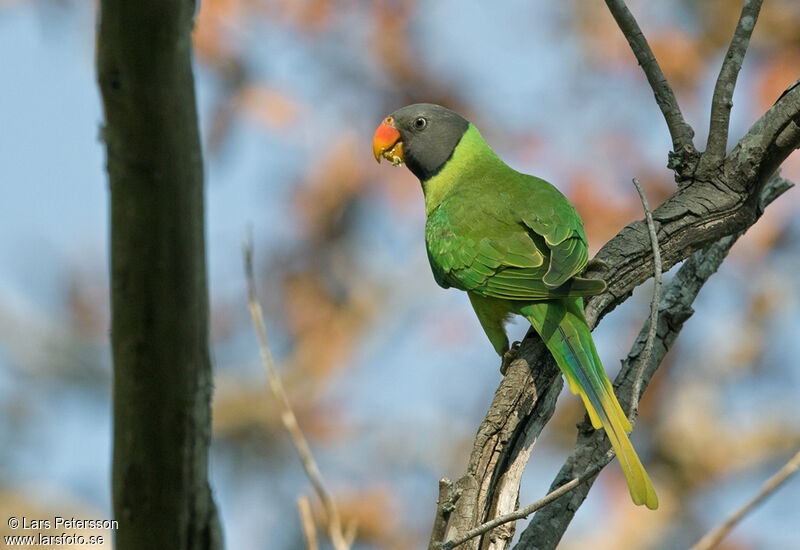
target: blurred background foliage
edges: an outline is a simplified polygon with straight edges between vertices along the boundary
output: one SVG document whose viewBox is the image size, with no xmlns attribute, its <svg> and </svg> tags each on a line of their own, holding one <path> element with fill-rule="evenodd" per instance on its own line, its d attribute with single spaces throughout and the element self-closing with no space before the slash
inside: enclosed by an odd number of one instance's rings
<svg viewBox="0 0 800 550">
<path fill-rule="evenodd" d="M 440 102 L 465 114 L 513 167 L 551 180 L 572 199 L 584 219 L 593 253 L 629 221 L 643 217 L 630 178 L 638 176 L 655 205 L 671 194 L 675 184 L 665 166 L 670 143 L 664 122 L 627 44 L 603 4 L 588 1 L 467 3 L 450 0 L 202 0 L 195 33 L 197 89 L 205 148 L 212 341 L 216 380 L 211 474 L 229 548 L 302 549 L 295 498 L 310 491 L 267 388 L 247 310 L 240 246 L 250 225 L 254 230 L 261 293 L 273 348 L 300 419 L 345 517 L 359 522 L 358 548 L 419 549 L 428 538 L 439 476 L 460 476 L 474 433 L 500 379 L 499 363 L 461 292 L 439 290 L 430 275 L 423 245 L 424 213 L 419 185 L 407 170 L 375 165 L 369 144 L 379 120 L 399 106 L 418 101 Z M 95 3 L 72 0 L 0 0 L 0 322 L 0 515 L 109 517 L 110 437 L 106 181 L 99 131 L 102 115 L 93 69 Z M 634 439 L 659 491 L 662 505 L 657 514 L 631 506 L 619 469 L 606 469 L 565 537 L 563 548 L 684 548 L 747 499 L 800 443 L 800 302 L 800 201 L 795 189 L 780 199 L 741 241 L 698 298 L 695 313 L 646 394 Z M 629 1 L 702 144 L 713 83 L 741 6 L 737 0 Z M 734 142 L 800 73 L 800 4 L 794 0 L 766 1 L 736 89 L 731 135 Z M 739 526 L 722 547 L 730 549 L 797 548 L 800 480 L 793 480 Z M 523 481 L 521 498 L 528 503 L 543 494 L 574 441 L 574 426 L 584 412 L 578 400 L 565 395 L 539 444 Z M 614 372 L 647 314 L 651 287 L 645 285 L 594 332 L 607 369 Z M 800 154 L 785 163 L 782 175 L 800 182 Z"/>
</svg>

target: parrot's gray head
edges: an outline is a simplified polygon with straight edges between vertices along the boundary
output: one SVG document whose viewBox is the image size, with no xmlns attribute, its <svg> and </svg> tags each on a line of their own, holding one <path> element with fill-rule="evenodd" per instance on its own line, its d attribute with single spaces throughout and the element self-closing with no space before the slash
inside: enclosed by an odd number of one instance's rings
<svg viewBox="0 0 800 550">
<path fill-rule="evenodd" d="M 396 164 L 404 162 L 418 179 L 425 181 L 439 172 L 452 155 L 461 138 L 469 126 L 469 122 L 456 113 L 439 105 L 422 103 L 410 105 L 399 109 L 386 118 L 376 132 L 373 144 L 373 151 L 378 162 L 383 156 Z"/>
</svg>

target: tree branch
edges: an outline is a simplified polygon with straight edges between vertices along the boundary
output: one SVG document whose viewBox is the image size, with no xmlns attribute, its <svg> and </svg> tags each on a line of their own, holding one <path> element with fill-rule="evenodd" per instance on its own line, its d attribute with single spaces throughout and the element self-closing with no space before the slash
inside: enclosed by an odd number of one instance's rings
<svg viewBox="0 0 800 550">
<path fill-rule="evenodd" d="M 723 237 L 743 230 L 750 226 L 760 214 L 759 195 L 766 181 L 792 152 L 800 146 L 800 86 L 792 85 L 776 102 L 749 130 L 727 157 L 721 170 L 712 170 L 708 173 L 698 173 L 693 181 L 678 189 L 675 194 L 653 211 L 653 217 L 659 228 L 658 237 L 662 254 L 663 270 L 666 271 L 692 253 Z M 587 275 L 604 278 L 608 286 L 606 293 L 590 298 L 587 303 L 587 320 L 592 328 L 600 319 L 628 297 L 634 288 L 649 278 L 653 274 L 652 253 L 645 221 L 631 223 L 602 247 L 595 257 L 608 267 L 604 269 L 594 268 L 587 270 Z"/>
<path fill-rule="evenodd" d="M 738 23 L 723 61 L 714 89 L 711 110 L 709 132 L 706 150 L 703 156 L 703 163 L 708 162 L 719 165 L 724 159 L 727 145 L 730 115 L 733 104 L 732 99 L 738 75 L 742 65 L 746 51 L 762 5 L 762 0 L 744 0 Z"/>
<path fill-rule="evenodd" d="M 764 180 L 777 169 L 780 165 L 792 152 L 800 147 L 800 86 L 796 81 L 783 93 L 768 111 L 754 123 L 726 158 L 723 168 L 724 174 L 731 174 L 748 182 L 756 182 Z"/>
<path fill-rule="evenodd" d="M 650 309 L 649 328 L 643 353 L 639 361 L 634 382 L 632 386 L 631 407 L 628 419 L 633 423 L 638 413 L 639 397 L 642 392 L 642 384 L 645 366 L 649 360 L 653 347 L 656 335 L 656 329 L 658 321 L 658 311 L 662 281 L 662 270 L 660 249 L 651 210 L 645 194 L 637 178 L 633 178 L 633 183 L 640 197 L 644 210 L 653 253 L 654 267 L 654 286 Z"/>
<path fill-rule="evenodd" d="M 521 473 L 538 435 L 554 411 L 556 401 L 563 386 L 563 380 L 554 361 L 538 337 L 529 337 L 523 341 L 520 351 L 520 358 L 512 362 L 495 395 L 489 411 L 478 429 L 466 473 L 454 485 L 454 504 L 444 540 L 455 540 L 478 524 L 497 514 L 497 502 L 507 502 L 509 497 L 500 498 L 501 493 L 510 494 L 513 487 L 514 504 Z M 477 538 L 465 543 L 464 548 L 477 549 L 482 541 Z M 501 484 L 501 480 L 512 464 L 516 464 L 511 479 L 507 476 Z M 501 534 L 504 540 L 510 540 L 514 529 Z M 432 545 L 439 545 L 444 541 L 432 538 Z M 501 509 L 500 514 L 509 511 Z"/>
<path fill-rule="evenodd" d="M 437 502 L 437 511 L 432 532 L 429 543 L 428 550 L 439 550 L 441 547 L 441 543 L 444 539 L 447 525 L 449 518 L 454 506 L 453 484 L 449 479 L 444 477 L 439 480 L 439 496 Z"/>
<path fill-rule="evenodd" d="M 441 546 L 442 550 L 450 550 L 476 537 L 504 524 L 525 518 L 540 509 L 561 497 L 582 483 L 588 480 L 600 472 L 605 465 L 612 460 L 614 455 L 613 451 L 606 454 L 606 463 L 593 464 L 586 472 L 555 489 L 539 500 L 521 509 L 497 517 L 468 532 L 457 540 L 445 542 Z"/>
<path fill-rule="evenodd" d="M 635 18 L 628 8 L 623 0 L 606 0 L 607 6 L 627 40 L 654 93 L 656 101 L 664 116 L 672 139 L 674 152 L 680 155 L 684 153 L 696 153 L 692 139 L 694 135 L 694 131 L 684 119 L 675 96 Z"/>
<path fill-rule="evenodd" d="M 685 322 L 693 314 L 692 303 L 707 280 L 718 269 L 731 247 L 745 231 L 725 237 L 704 250 L 697 252 L 683 264 L 667 287 L 661 300 L 656 340 L 652 355 L 645 368 L 642 393 L 647 386 L 656 370 L 676 339 Z M 587 495 L 595 478 L 577 487 L 565 497 L 538 512 L 523 533 L 515 550 L 535 550 L 555 549 L 575 513 Z M 551 485 L 551 489 L 559 486 L 595 464 L 601 462 L 610 448 L 610 444 L 604 432 L 592 429 L 590 424 L 585 420 L 579 428 L 578 438 L 572 452 Z M 629 410 L 631 390 L 635 377 L 635 366 L 643 353 L 649 327 L 649 320 L 642 328 L 614 383 L 614 389 L 624 410 Z M 785 191 L 792 187 L 791 183 L 775 174 L 763 191 L 760 204 L 762 209 Z"/>
<path fill-rule="evenodd" d="M 304 469 L 309 480 L 324 508 L 327 518 L 328 533 L 335 550 L 349 550 L 353 539 L 343 532 L 341 520 L 335 503 L 326 487 L 316 462 L 312 454 L 306 438 L 299 426 L 277 370 L 268 344 L 261 306 L 257 297 L 252 258 L 252 241 L 248 240 L 244 247 L 244 259 L 250 311 L 254 327 L 258 336 L 260 353 L 267 372 L 270 387 L 281 411 L 281 420 L 299 455 Z"/>
<path fill-rule="evenodd" d="M 307 550 L 317 550 L 319 549 L 316 530 L 309 500 L 306 496 L 300 496 L 297 503 Z"/>
<path fill-rule="evenodd" d="M 728 518 L 722 525 L 705 535 L 691 550 L 710 550 L 716 546 L 733 528 L 746 515 L 751 511 L 785 482 L 800 468 L 800 451 L 798 451 L 783 467 L 766 482 L 758 494 Z"/>
</svg>

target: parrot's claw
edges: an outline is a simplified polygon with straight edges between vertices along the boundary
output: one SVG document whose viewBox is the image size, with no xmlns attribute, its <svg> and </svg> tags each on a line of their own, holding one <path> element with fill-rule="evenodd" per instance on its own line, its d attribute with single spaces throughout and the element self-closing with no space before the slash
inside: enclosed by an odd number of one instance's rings
<svg viewBox="0 0 800 550">
<path fill-rule="evenodd" d="M 512 362 L 518 358 L 520 354 L 520 348 L 521 344 L 518 340 L 512 344 L 510 349 L 503 354 L 502 359 L 500 370 L 502 375 L 505 376 L 508 369 Z"/>
</svg>

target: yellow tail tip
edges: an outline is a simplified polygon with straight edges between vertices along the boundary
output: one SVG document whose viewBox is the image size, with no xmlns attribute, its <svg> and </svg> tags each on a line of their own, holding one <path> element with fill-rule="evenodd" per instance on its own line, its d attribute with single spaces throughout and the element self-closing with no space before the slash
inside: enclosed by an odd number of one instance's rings
<svg viewBox="0 0 800 550">
<path fill-rule="evenodd" d="M 641 490 L 635 490 L 630 486 L 630 490 L 631 497 L 635 505 L 643 505 L 652 510 L 656 510 L 659 504 L 657 495 L 651 483 L 650 485 L 649 480 L 645 487 L 639 488 Z M 644 494 L 641 494 L 643 490 Z"/>
</svg>

